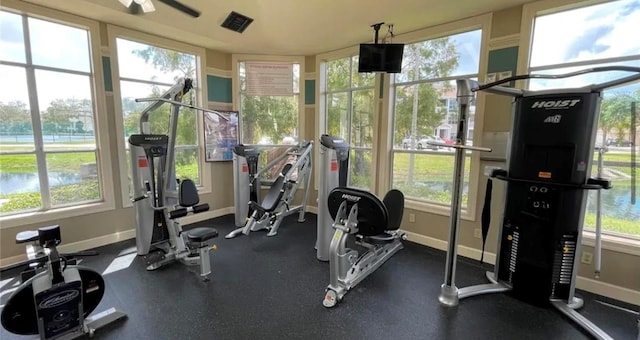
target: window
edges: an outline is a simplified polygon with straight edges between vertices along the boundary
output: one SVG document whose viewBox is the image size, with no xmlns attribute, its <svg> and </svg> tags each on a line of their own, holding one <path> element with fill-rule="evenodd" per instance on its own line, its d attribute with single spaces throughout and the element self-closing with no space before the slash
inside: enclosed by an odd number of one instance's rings
<svg viewBox="0 0 640 340">
<path fill-rule="evenodd" d="M 532 73 L 559 74 L 594 67 L 613 65 L 622 65 L 640 67 L 640 42 L 636 39 L 629 39 L 629 32 L 636 31 L 640 20 L 640 0 L 625 0 L 604 3 L 550 14 L 540 15 L 535 17 L 529 69 Z M 602 191 L 602 227 L 605 232 L 619 235 L 640 237 L 640 200 L 633 201 L 634 193 L 638 184 L 637 179 L 640 172 L 637 160 L 635 166 L 635 179 L 632 175 L 631 152 L 633 146 L 639 153 L 640 131 L 640 119 L 636 119 L 636 126 L 632 126 L 631 103 L 636 102 L 636 112 L 640 111 L 640 83 L 636 82 L 604 91 L 596 140 L 596 146 L 608 145 L 608 151 L 604 154 L 603 177 L 613 180 L 613 189 Z M 531 80 L 528 87 L 533 90 L 577 87 L 619 78 L 630 74 L 623 72 L 600 72 L 559 80 Z M 585 219 L 586 229 L 594 228 L 596 217 L 596 191 L 590 191 Z M 597 176 L 597 151 L 594 155 L 591 176 Z M 560 25 L 565 28 L 558 31 Z M 555 53 L 548 53 L 551 49 Z"/>
<path fill-rule="evenodd" d="M 266 150 L 260 158 L 260 167 L 264 167 L 274 159 L 281 155 L 289 148 L 281 145 L 295 144 L 299 141 L 300 94 L 300 88 L 301 64 L 297 62 L 277 61 L 273 62 L 255 61 L 238 61 L 240 127 L 241 131 L 240 138 L 242 143 L 263 145 L 262 150 Z M 270 73 L 267 72 L 275 72 L 269 75 L 291 83 L 281 87 L 270 84 L 266 86 L 262 83 Z M 264 173 L 265 180 L 274 179 L 281 169 L 274 168 Z"/>
<path fill-rule="evenodd" d="M 130 135 L 140 133 L 139 126 L 140 113 L 150 102 L 135 102 L 136 98 L 158 97 L 173 85 L 180 78 L 187 77 L 193 79 L 194 88 L 182 101 L 198 105 L 200 93 L 198 75 L 199 75 L 198 56 L 192 53 L 188 53 L 118 37 L 115 40 L 117 51 L 121 106 L 123 118 L 123 136 L 126 155 L 127 169 L 127 177 L 129 181 L 129 193 L 132 194 L 131 185 L 131 175 L 128 139 Z M 176 178 L 181 179 L 188 178 L 201 185 L 201 159 L 199 146 L 199 134 L 197 114 L 195 110 L 181 107 L 179 115 L 176 135 L 175 164 Z M 164 104 L 159 108 L 150 115 L 151 134 L 169 134 L 169 121 L 171 105 Z"/>
<path fill-rule="evenodd" d="M 94 75 L 91 48 L 91 33 L 88 28 L 73 26 L 0 10 L 0 41 L 2 45 L 0 54 L 0 99 L 0 216 L 33 211 L 42 211 L 94 202 L 106 201 L 101 178 L 100 160 L 108 159 L 108 155 L 98 153 L 96 132 L 97 124 Z"/>
<path fill-rule="evenodd" d="M 392 77 L 393 117 L 394 121 L 393 148 L 392 187 L 404 191 L 406 198 L 441 205 L 449 205 L 451 200 L 452 180 L 451 176 L 454 163 L 453 151 L 448 148 L 429 145 L 430 141 L 443 142 L 437 138 L 456 138 L 458 111 L 456 96 L 456 78 L 478 78 L 482 30 L 474 30 L 462 33 L 405 45 L 402 72 Z M 463 208 L 467 206 L 471 153 L 466 156 Z M 472 139 L 473 129 L 473 116 L 475 112 L 475 103 L 471 103 L 468 115 L 468 139 Z"/>
<path fill-rule="evenodd" d="M 350 144 L 349 181 L 350 186 L 366 189 L 371 189 L 373 185 L 372 172 L 372 156 L 374 120 L 374 108 L 378 100 L 375 89 L 375 73 L 358 73 L 358 55 L 340 59 L 327 61 L 325 65 L 325 88 L 321 90 L 325 109 L 325 119 L 326 133 L 344 138 Z"/>
</svg>

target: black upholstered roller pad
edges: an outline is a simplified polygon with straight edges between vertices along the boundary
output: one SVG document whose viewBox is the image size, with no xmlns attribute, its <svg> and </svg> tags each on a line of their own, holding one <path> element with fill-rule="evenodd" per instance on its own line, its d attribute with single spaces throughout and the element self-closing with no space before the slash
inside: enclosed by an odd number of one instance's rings
<svg viewBox="0 0 640 340">
<path fill-rule="evenodd" d="M 402 192 L 396 189 L 392 189 L 387 193 L 383 199 L 383 202 L 387 209 L 389 217 L 389 223 L 386 230 L 396 230 L 400 227 L 402 220 L 404 208 L 404 196 Z"/>
<path fill-rule="evenodd" d="M 187 236 L 190 241 L 199 242 L 203 242 L 210 239 L 215 238 L 218 236 L 218 232 L 216 229 L 212 228 L 203 227 L 199 227 L 188 231 Z"/>
</svg>

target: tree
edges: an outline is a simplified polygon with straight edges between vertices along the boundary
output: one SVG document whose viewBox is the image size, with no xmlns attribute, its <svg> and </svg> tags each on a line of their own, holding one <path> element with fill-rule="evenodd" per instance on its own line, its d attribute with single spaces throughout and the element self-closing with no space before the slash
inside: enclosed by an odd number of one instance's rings
<svg viewBox="0 0 640 340">
<path fill-rule="evenodd" d="M 194 77 L 196 69 L 195 56 L 153 46 L 149 46 L 142 50 L 134 50 L 133 54 L 143 59 L 159 71 L 174 74 L 174 82 L 183 77 Z M 176 145 L 197 145 L 197 122 L 195 110 L 182 107 L 179 114 L 176 135 Z M 131 98 L 123 98 L 122 102 L 125 130 L 125 134 L 140 133 L 139 121 L 142 111 L 147 104 L 138 104 Z M 171 105 L 164 104 L 150 115 L 149 120 L 151 127 L 151 133 L 158 134 L 168 134 Z M 197 151 L 184 151 L 176 154 L 176 164 L 192 164 L 197 158 Z M 155 85 L 151 87 L 149 97 L 160 96 L 164 91 Z M 193 102 L 194 91 L 182 100 L 188 102 Z"/>
<path fill-rule="evenodd" d="M 419 138 L 418 133 L 426 133 L 431 135 L 446 113 L 437 109 L 441 94 L 450 90 L 450 86 L 447 82 L 435 83 L 437 84 L 427 83 L 409 86 L 410 91 L 401 91 L 399 86 L 396 94 L 400 99 L 400 105 L 396 107 L 396 131 L 408 132 L 413 144 L 415 138 Z M 426 79 L 434 79 L 446 77 L 457 67 L 459 56 L 455 46 L 448 37 L 430 40 L 405 46 L 403 65 L 405 81 L 412 81 Z M 409 165 L 407 181 L 408 186 L 413 184 L 413 174 L 415 158 L 415 154 L 411 153 L 409 157 Z M 404 136 L 396 134 L 396 142 Z"/>
<path fill-rule="evenodd" d="M 636 103 L 640 102 L 640 91 L 636 91 L 636 93 L 618 93 L 610 97 L 606 97 L 602 102 L 599 120 L 599 125 L 603 132 L 604 143 L 606 144 L 607 138 L 607 134 L 611 132 L 614 128 L 617 130 L 617 137 L 619 141 L 623 140 L 625 135 L 631 128 L 631 113 L 630 115 L 631 102 L 636 101 Z"/>
<path fill-rule="evenodd" d="M 88 116 L 93 117 L 92 101 L 87 99 L 66 98 L 68 99 L 54 99 L 46 110 L 41 113 L 43 132 L 47 134 L 58 134 L 62 132 L 70 133 L 75 133 L 74 122 Z"/>
<path fill-rule="evenodd" d="M 31 118 L 29 109 L 27 107 L 26 103 L 19 101 L 11 101 L 7 103 L 0 102 L 0 132 L 4 134 L 32 134 L 31 123 Z"/>
</svg>

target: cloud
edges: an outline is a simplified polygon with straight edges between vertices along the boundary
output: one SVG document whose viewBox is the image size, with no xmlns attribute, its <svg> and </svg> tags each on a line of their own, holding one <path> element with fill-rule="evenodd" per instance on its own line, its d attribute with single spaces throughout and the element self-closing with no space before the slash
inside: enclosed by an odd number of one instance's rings
<svg viewBox="0 0 640 340">
<path fill-rule="evenodd" d="M 582 35 L 577 37 L 569 43 L 564 55 L 565 60 L 579 59 L 579 57 L 583 52 L 587 52 L 590 54 L 599 54 L 605 51 L 611 47 L 610 45 L 606 45 L 598 42 L 600 39 L 605 37 L 611 33 L 614 29 L 614 25 L 608 25 L 602 26 L 588 28 Z"/>
</svg>

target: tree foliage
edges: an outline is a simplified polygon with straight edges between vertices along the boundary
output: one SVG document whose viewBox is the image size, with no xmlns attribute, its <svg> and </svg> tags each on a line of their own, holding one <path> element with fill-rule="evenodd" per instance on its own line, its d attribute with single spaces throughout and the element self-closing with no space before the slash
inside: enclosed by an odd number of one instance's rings
<svg viewBox="0 0 640 340">
<path fill-rule="evenodd" d="M 636 111 L 640 110 L 640 89 L 632 93 L 618 93 L 610 97 L 605 97 L 601 104 L 601 107 L 599 121 L 599 125 L 603 132 L 603 139 L 606 143 L 608 133 L 609 134 L 615 129 L 617 133 L 616 137 L 620 140 L 624 140 L 625 134 L 631 131 L 631 103 L 635 101 L 636 103 Z M 636 120 L 636 124 L 640 123 Z"/>
<path fill-rule="evenodd" d="M 194 77 L 196 69 L 195 56 L 153 46 L 149 46 L 142 50 L 134 50 L 133 54 L 143 59 L 159 71 L 174 74 L 174 82 L 183 77 Z M 198 133 L 196 111 L 182 107 L 179 112 L 176 134 L 176 145 L 196 145 Z M 122 102 L 125 132 L 127 136 L 134 133 L 140 133 L 140 118 L 142 111 L 147 105 L 146 103 L 136 103 L 135 98 L 123 97 Z M 171 116 L 171 105 L 165 104 L 152 112 L 149 118 L 152 134 L 168 134 Z M 180 165 L 189 164 L 197 161 L 197 151 L 176 152 L 176 163 Z M 149 97 L 159 96 L 166 90 L 151 85 Z M 194 93 L 192 90 L 182 101 L 188 102 L 195 102 Z"/>
<path fill-rule="evenodd" d="M 437 83 L 423 83 L 396 87 L 395 126 L 394 143 L 399 145 L 403 138 L 410 136 L 417 138 L 423 135 L 433 135 L 435 129 L 446 116 L 447 110 L 440 109 L 441 105 L 440 99 L 445 92 L 451 91 L 452 87 L 449 82 L 439 82 Z M 406 82 L 441 78 L 449 76 L 458 65 L 459 57 L 455 44 L 447 37 L 411 44 L 405 46 L 403 65 L 403 72 L 396 77 L 398 82 Z"/>
</svg>

